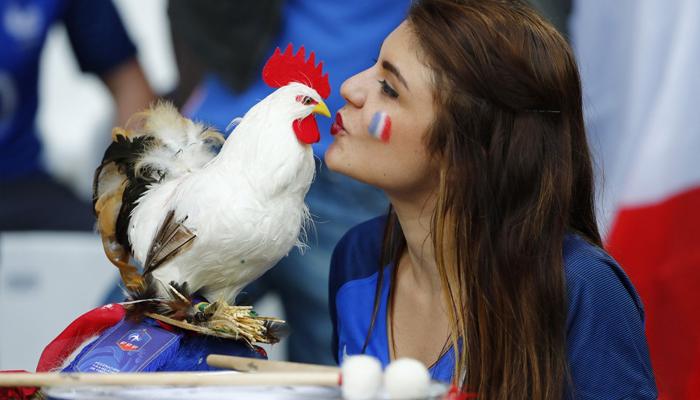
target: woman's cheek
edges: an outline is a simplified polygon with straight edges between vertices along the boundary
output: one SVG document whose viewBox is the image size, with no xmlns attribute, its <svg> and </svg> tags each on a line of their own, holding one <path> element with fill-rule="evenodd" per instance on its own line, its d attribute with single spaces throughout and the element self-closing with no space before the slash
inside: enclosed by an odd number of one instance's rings
<svg viewBox="0 0 700 400">
<path fill-rule="evenodd" d="M 373 115 L 368 127 L 368 132 L 372 137 L 381 141 L 381 142 L 388 143 L 391 137 L 392 121 L 391 117 L 387 112 L 383 111 L 377 111 Z"/>
</svg>

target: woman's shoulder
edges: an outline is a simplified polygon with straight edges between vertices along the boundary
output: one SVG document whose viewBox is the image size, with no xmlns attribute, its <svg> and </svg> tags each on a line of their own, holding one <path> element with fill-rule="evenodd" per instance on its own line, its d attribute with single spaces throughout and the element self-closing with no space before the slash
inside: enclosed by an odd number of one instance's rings
<svg viewBox="0 0 700 400">
<path fill-rule="evenodd" d="M 596 245 L 589 242 L 579 235 L 574 233 L 565 236 L 563 250 L 564 265 L 566 281 L 570 301 L 574 306 L 577 301 L 587 299 L 592 297 L 603 303 L 610 301 L 621 302 L 631 302 L 643 320 L 644 316 L 642 303 L 632 283 L 620 265 L 604 250 Z"/>
<path fill-rule="evenodd" d="M 574 397 L 583 399 L 602 398 L 629 398 L 650 399 L 656 397 L 655 383 L 644 332 L 644 314 L 641 301 L 628 277 L 618 263 L 601 248 L 588 242 L 580 236 L 573 234 L 566 236 L 564 243 L 564 264 L 568 297 L 567 338 L 567 349 L 574 393 Z"/>
</svg>

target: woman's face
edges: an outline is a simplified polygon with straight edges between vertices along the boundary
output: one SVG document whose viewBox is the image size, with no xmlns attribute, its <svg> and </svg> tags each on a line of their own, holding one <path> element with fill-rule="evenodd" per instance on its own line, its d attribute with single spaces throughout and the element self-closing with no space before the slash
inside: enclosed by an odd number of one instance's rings
<svg viewBox="0 0 700 400">
<path fill-rule="evenodd" d="M 341 94 L 347 102 L 338 112 L 334 126 L 335 134 L 334 141 L 325 154 L 325 160 L 330 169 L 385 190 L 390 195 L 409 195 L 432 190 L 437 184 L 437 163 L 429 157 L 424 144 L 424 137 L 435 116 L 434 110 L 430 70 L 419 59 L 419 52 L 416 39 L 405 21 L 384 40 L 377 62 L 371 67 L 346 80 L 341 87 Z M 376 112 L 385 112 L 391 120 L 390 136 L 388 140 L 381 140 L 368 133 L 373 116 Z"/>
</svg>

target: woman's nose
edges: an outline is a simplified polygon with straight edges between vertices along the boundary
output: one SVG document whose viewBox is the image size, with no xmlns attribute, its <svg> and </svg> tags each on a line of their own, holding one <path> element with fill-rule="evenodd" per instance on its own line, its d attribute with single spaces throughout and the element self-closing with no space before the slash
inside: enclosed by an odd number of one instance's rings
<svg viewBox="0 0 700 400">
<path fill-rule="evenodd" d="M 349 78 L 341 85 L 340 92 L 341 95 L 347 102 L 355 107 L 360 108 L 363 106 L 366 99 L 366 86 L 362 83 L 367 80 L 363 78 L 367 72 L 367 70 L 355 75 Z"/>
</svg>

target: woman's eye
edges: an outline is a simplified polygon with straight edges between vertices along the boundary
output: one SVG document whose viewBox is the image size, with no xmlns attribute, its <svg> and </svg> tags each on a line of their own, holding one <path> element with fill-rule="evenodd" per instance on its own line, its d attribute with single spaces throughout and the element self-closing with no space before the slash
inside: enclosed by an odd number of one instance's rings
<svg viewBox="0 0 700 400">
<path fill-rule="evenodd" d="M 399 94 L 388 84 L 386 80 L 380 80 L 379 82 L 381 85 L 382 92 L 388 96 L 392 98 L 398 98 Z"/>
</svg>

